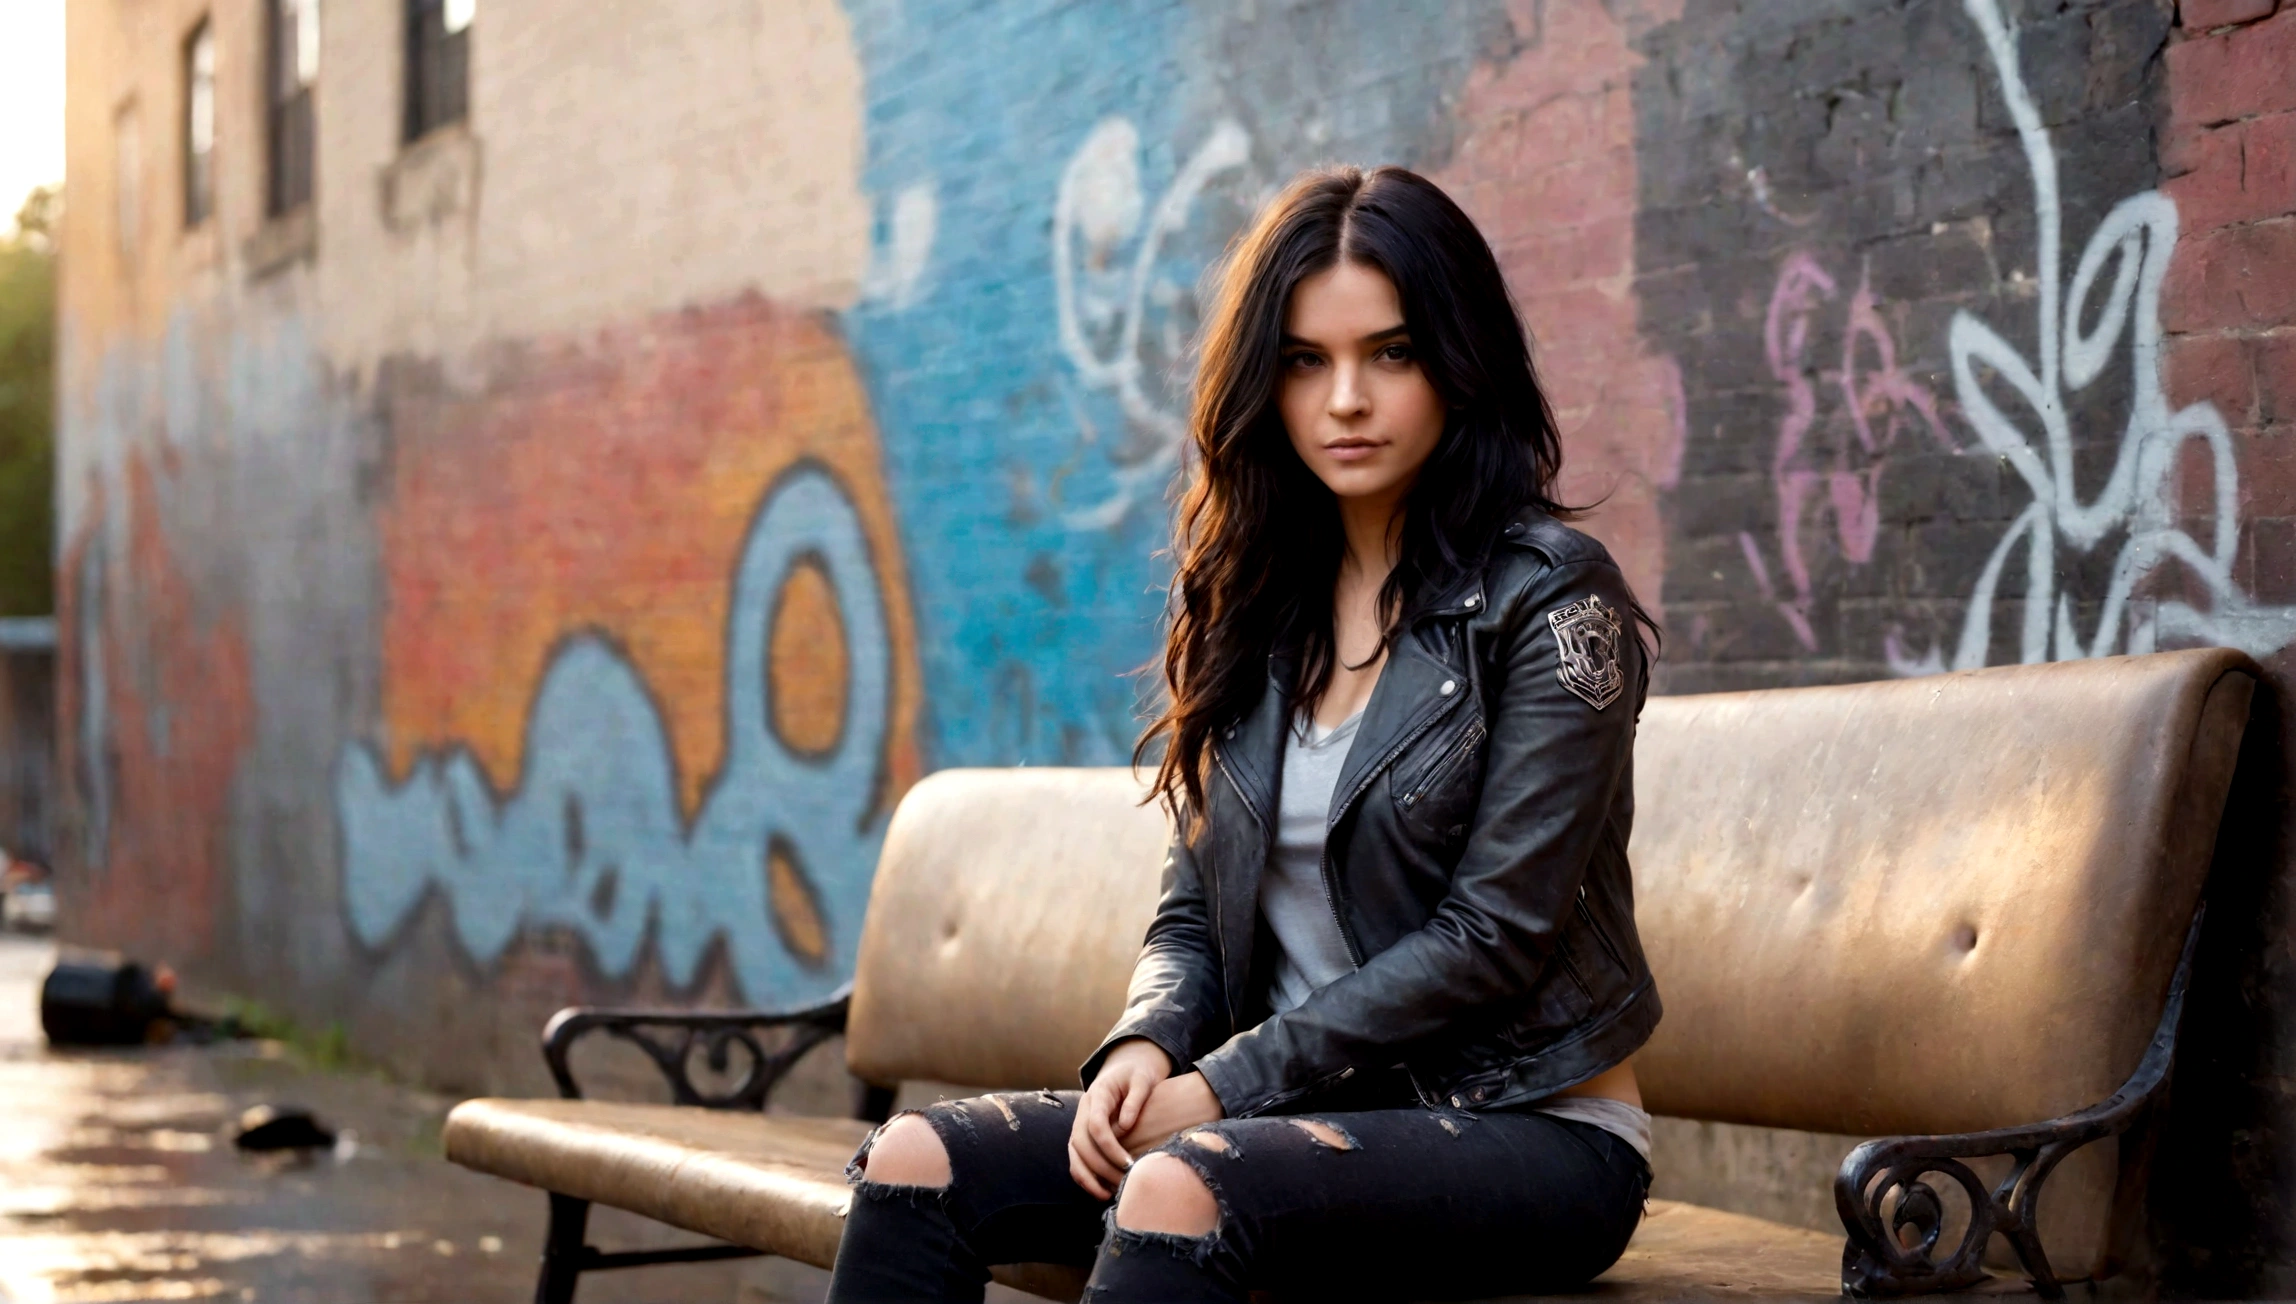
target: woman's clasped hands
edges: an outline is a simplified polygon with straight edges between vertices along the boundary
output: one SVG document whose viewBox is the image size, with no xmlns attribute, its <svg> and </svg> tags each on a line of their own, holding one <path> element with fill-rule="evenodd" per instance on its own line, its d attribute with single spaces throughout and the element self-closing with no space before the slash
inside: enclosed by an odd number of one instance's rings
<svg viewBox="0 0 2296 1304">
<path fill-rule="evenodd" d="M 1177 1132 L 1225 1117 L 1220 1101 L 1197 1072 L 1173 1076 L 1171 1061 L 1163 1050 L 1148 1040 L 1134 1038 L 1113 1047 L 1083 1098 L 1067 1144 L 1071 1175 L 1081 1188 L 1100 1199 L 1110 1199 L 1133 1159 L 1159 1146 Z"/>
</svg>

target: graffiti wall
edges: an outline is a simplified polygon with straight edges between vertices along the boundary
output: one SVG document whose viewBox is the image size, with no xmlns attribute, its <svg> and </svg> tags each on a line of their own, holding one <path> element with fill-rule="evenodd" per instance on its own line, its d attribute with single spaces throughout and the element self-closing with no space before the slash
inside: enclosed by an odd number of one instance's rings
<svg viewBox="0 0 2296 1304">
<path fill-rule="evenodd" d="M 1688 378 L 1687 487 L 1668 525 L 1682 564 L 1669 573 L 1675 621 L 1689 643 L 1676 686 L 1901 674 L 2209 643 L 2270 655 L 2296 637 L 2296 610 L 2256 598 L 2244 557 L 2242 469 L 2228 416 L 2210 399 L 2177 402 L 2167 388 L 2163 299 L 2181 229 L 2155 144 L 2171 13 L 2153 5 L 2074 7 L 2015 23 L 1990 1 L 1854 15 L 1820 29 L 1835 40 L 1760 39 L 1722 5 L 1652 32 L 1641 73 L 1643 299 Z"/>
<path fill-rule="evenodd" d="M 1162 557 L 1204 275 L 1256 205 L 1302 165 L 1395 160 L 1435 176 L 1484 226 L 1531 328 L 1566 436 L 1565 486 L 1667 627 L 1664 687 L 1673 692 L 1888 676 L 2209 643 L 2247 648 L 2286 689 L 2296 592 L 2296 10 L 2267 0 L 1486 0 L 1445 4 L 1240 0 L 1081 6 L 1046 0 L 667 0 L 638 15 L 555 0 L 490 0 L 472 31 L 470 117 L 411 143 L 396 138 L 398 8 L 389 0 L 329 4 L 311 204 L 268 214 L 254 96 L 219 96 L 216 212 L 185 226 L 166 117 L 195 0 L 91 0 L 71 6 L 71 209 L 65 236 L 60 576 L 63 894 L 74 935 L 172 960 L 205 984 L 345 1024 L 368 1053 L 450 1086 L 534 1087 L 533 1029 L 575 999 L 805 1005 L 847 977 L 884 824 L 908 784 L 945 765 L 1114 764 L 1130 754 L 1169 561 Z M 2296 1256 L 2264 1215 L 2296 1187 L 2296 1107 L 2270 1070 L 2296 1019 L 2296 994 L 2269 961 L 2290 936 L 2277 825 L 2250 849 L 2252 894 L 2215 981 L 2247 1015 L 2190 1087 L 2240 1135 L 2229 1167 L 2174 1178 L 2227 1196 L 2172 1273 L 2226 1289 L 2284 1281 Z M 261 47 L 251 14 L 216 10 L 220 78 L 253 74 Z"/>
<path fill-rule="evenodd" d="M 374 737 L 347 743 L 334 777 L 348 925 L 365 948 L 386 950 L 418 907 L 435 897 L 465 955 L 489 964 L 521 933 L 554 928 L 578 936 L 603 976 L 626 977 L 649 942 L 669 984 L 691 988 L 705 950 L 720 946 L 740 992 L 793 1006 L 827 998 L 850 972 L 884 818 L 918 770 L 916 638 L 866 402 L 848 353 L 825 322 L 746 301 L 607 340 L 592 358 L 547 351 L 503 366 L 484 395 L 398 395 L 392 412 L 399 470 L 378 520 L 384 561 L 381 717 Z"/>
</svg>

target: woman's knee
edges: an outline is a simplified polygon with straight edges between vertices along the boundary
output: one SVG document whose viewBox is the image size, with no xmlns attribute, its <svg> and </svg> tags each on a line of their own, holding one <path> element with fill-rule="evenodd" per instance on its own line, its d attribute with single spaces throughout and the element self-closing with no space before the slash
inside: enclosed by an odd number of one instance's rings
<svg viewBox="0 0 2296 1304">
<path fill-rule="evenodd" d="M 952 1174 L 947 1150 L 930 1124 L 919 1114 L 904 1114 L 885 1125 L 867 1151 L 862 1167 L 867 1180 L 880 1184 L 910 1186 L 939 1187 L 950 1185 Z"/>
<path fill-rule="evenodd" d="M 1125 1230 L 1199 1237 L 1211 1234 L 1219 1224 L 1219 1204 L 1202 1177 L 1183 1160 L 1171 1154 L 1156 1152 L 1140 1157 L 1125 1176 L 1116 1211 L 1116 1225 Z"/>
</svg>

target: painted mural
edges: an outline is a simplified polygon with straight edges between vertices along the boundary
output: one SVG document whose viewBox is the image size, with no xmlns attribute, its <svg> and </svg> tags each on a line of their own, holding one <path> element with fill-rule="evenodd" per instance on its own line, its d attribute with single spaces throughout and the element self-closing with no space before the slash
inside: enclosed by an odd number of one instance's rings
<svg viewBox="0 0 2296 1304">
<path fill-rule="evenodd" d="M 581 935 L 606 973 L 628 973 L 651 926 L 662 966 L 672 984 L 691 985 L 707 944 L 722 939 L 744 990 L 818 999 L 850 968 L 882 827 L 878 773 L 891 721 L 887 626 L 865 537 L 845 491 L 819 467 L 795 468 L 770 490 L 740 554 L 727 615 L 725 760 L 688 824 L 662 716 L 625 653 L 600 632 L 574 634 L 553 653 L 528 717 L 517 786 L 501 801 L 468 751 L 422 759 L 396 792 L 372 752 L 353 750 L 335 781 L 343 819 L 349 919 L 363 940 L 383 943 L 432 886 L 447 899 L 462 946 L 475 957 L 497 956 L 521 928 L 562 927 Z M 768 662 L 785 596 L 805 574 L 822 576 L 837 627 L 820 631 L 849 651 L 828 729 L 812 749 L 796 741 Z"/>
<path fill-rule="evenodd" d="M 918 693 L 899 551 L 881 490 L 867 408 L 834 330 L 821 318 L 746 302 L 591 341 L 536 349 L 502 365 L 487 388 L 464 395 L 429 377 L 402 377 L 393 415 L 400 433 L 385 516 L 384 739 L 346 747 L 334 776 L 349 924 L 364 946 L 386 950 L 426 900 L 437 898 L 465 955 L 490 964 L 521 936 L 554 929 L 580 938 L 600 974 L 624 978 L 650 953 L 671 986 L 690 988 L 717 947 L 738 989 L 757 1001 L 794 1005 L 825 999 L 849 974 L 885 819 L 919 768 L 913 735 Z"/>
<path fill-rule="evenodd" d="M 1116 764 L 1131 756 L 1168 565 L 1169 488 L 1180 465 L 1187 358 L 1207 270 L 1255 206 L 1297 168 L 1324 158 L 1392 158 L 1434 167 L 1453 146 L 1450 106 L 1482 57 L 1512 31 L 1501 4 L 1462 5 L 1449 22 L 1395 25 L 1389 7 L 1353 0 L 1305 12 L 1223 3 L 1084 9 L 1042 0 L 997 7 L 994 26 L 1026 39 L 949 42 L 945 33 L 981 23 L 979 7 L 956 0 L 861 0 L 849 6 L 868 84 L 866 191 L 882 197 L 883 246 L 901 249 L 901 196 L 934 194 L 932 256 L 908 295 L 864 297 L 844 318 L 868 382 L 914 579 L 932 764 Z M 1362 80 L 1360 94 L 1328 83 L 1341 66 Z"/>
<path fill-rule="evenodd" d="M 678 249 L 669 207 L 645 209 L 649 245 L 549 304 L 553 284 L 578 279 L 547 216 L 585 177 L 539 166 L 548 125 L 507 81 L 473 140 L 520 141 L 415 233 L 331 234 L 318 270 L 248 284 L 190 316 L 147 313 L 151 280 L 77 290 L 85 381 L 75 428 L 67 611 L 73 831 L 91 878 L 135 857 L 120 892 L 187 884 L 189 931 L 251 939 L 324 909 L 335 935 L 296 939 L 295 972 L 377 973 L 451 954 L 477 990 L 540 953 L 579 955 L 568 985 L 805 1004 L 846 975 L 890 810 L 917 776 L 941 765 L 1119 764 L 1136 739 L 1168 567 L 1169 490 L 1183 466 L 1187 366 L 1209 269 L 1254 208 L 1302 165 L 1399 160 L 1433 174 L 1484 226 L 1522 306 L 1565 433 L 1565 485 L 1668 626 L 1669 690 L 1853 678 L 2214 640 L 2270 652 L 2296 639 L 2296 609 L 2260 588 L 2239 414 L 2205 394 L 2171 401 L 2162 353 L 2179 220 L 2153 139 L 2172 15 L 2149 0 L 2082 0 L 2013 17 L 1991 0 L 1749 7 L 1732 0 L 1477 0 L 1413 22 L 1375 0 L 1080 7 L 1049 0 L 818 0 L 752 29 L 738 0 L 677 0 L 663 20 L 679 32 L 731 32 L 691 113 L 652 103 L 666 88 L 590 88 L 645 99 L 652 131 L 692 118 L 758 124 L 743 69 L 822 68 L 803 134 L 829 142 L 772 211 L 831 215 L 787 242 L 820 267 L 721 247 L 762 191 L 721 178 L 731 137 L 656 147 L 713 247 Z M 462 340 L 409 284 L 504 332 Z M 368 316 L 345 309 L 340 287 L 399 277 Z M 194 856 L 171 832 L 206 820 L 229 830 Z"/>
<path fill-rule="evenodd" d="M 464 955 L 490 965 L 525 935 L 572 933 L 602 976 L 632 976 L 652 953 L 672 987 L 690 986 L 718 947 L 744 999 L 777 1006 L 820 998 L 846 974 L 890 804 L 925 764 L 1111 764 L 1130 756 L 1166 569 L 1167 492 L 1180 465 L 1186 358 L 1204 273 L 1256 204 L 1289 172 L 1319 156 L 1438 160 L 1450 137 L 1442 109 L 1507 22 L 1494 5 L 1396 43 L 1371 4 L 1335 5 L 1305 45 L 1272 16 L 1213 5 L 1121 17 L 1040 5 L 1025 46 L 938 40 L 956 6 L 862 3 L 852 13 L 870 93 L 864 183 L 879 225 L 855 303 L 805 347 L 850 363 L 691 343 L 728 334 L 720 319 L 779 308 L 708 309 L 589 341 L 526 349 L 468 395 L 414 369 L 392 380 L 390 490 L 383 514 L 382 734 L 346 746 L 335 773 L 348 921 L 363 946 L 385 953 L 434 899 Z M 788 398 L 819 388 L 814 366 L 849 409 L 820 468 L 764 473 L 807 445 L 805 417 L 729 421 L 719 409 L 755 387 Z M 1284 96 L 1334 59 L 1364 64 L 1390 83 L 1373 99 Z M 1139 76 L 1125 50 L 1194 51 L 1180 80 Z M 1245 78 L 1218 72 L 1254 42 L 1289 53 Z M 809 746 L 789 711 L 831 722 Z M 752 508 L 737 538 L 727 506 Z"/>
</svg>

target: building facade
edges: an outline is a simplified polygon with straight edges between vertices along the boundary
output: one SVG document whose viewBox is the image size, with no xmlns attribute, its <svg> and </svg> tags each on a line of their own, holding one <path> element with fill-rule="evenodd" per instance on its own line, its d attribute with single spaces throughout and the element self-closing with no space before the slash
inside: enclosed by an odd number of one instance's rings
<svg viewBox="0 0 2296 1304">
<path fill-rule="evenodd" d="M 771 0 L 69 0 L 68 210 L 61 248 L 57 875 L 68 935 L 169 961 L 206 984 L 344 1025 L 366 1053 L 445 1086 L 537 1088 L 534 1029 L 575 999 L 806 1004 L 844 980 L 888 812 L 918 775 L 946 765 L 1115 764 L 1128 757 L 1155 626 L 1201 276 L 1255 205 L 1299 167 L 1334 159 L 1408 164 L 1444 184 L 1490 235 L 1531 328 L 1566 432 L 1566 484 L 1664 624 L 1666 692 L 1843 680 L 2218 642 L 2258 655 L 2285 702 L 2296 643 L 2296 4 L 2259 0 L 1463 0 Z M 2277 1064 L 2296 1046 L 2277 717 L 2224 874 L 2248 895 L 2210 941 L 2215 1015 L 2198 1015 L 2162 1226 L 2168 1275 L 2196 1288 L 2295 1288 L 2296 1103 Z M 1682 1180 L 1746 1187 L 1825 1145 L 1706 1129 L 1676 1134 Z"/>
</svg>

